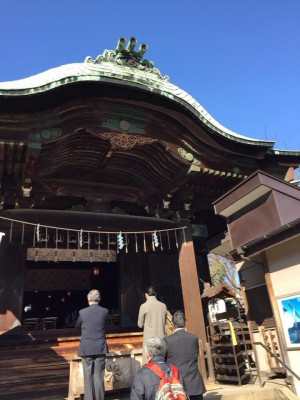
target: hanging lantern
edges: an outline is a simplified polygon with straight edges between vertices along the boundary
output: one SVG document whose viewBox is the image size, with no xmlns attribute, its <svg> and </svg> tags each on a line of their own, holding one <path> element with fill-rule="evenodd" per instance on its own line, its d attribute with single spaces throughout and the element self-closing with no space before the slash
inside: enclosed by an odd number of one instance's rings
<svg viewBox="0 0 300 400">
<path fill-rule="evenodd" d="M 93 268 L 92 272 L 94 277 L 98 277 L 100 273 L 100 271 L 99 267 L 93 267 Z"/>
</svg>

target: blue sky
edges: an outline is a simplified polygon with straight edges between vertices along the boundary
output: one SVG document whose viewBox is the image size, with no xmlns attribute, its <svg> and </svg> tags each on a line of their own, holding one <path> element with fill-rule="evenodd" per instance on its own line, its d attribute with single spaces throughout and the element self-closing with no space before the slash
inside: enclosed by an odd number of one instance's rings
<svg viewBox="0 0 300 400">
<path fill-rule="evenodd" d="M 190 93 L 219 123 L 240 134 L 254 138 L 276 141 L 275 148 L 286 150 L 300 150 L 300 0 L 160 0 L 105 0 L 0 0 L 0 81 L 11 81 L 33 75 L 63 64 L 83 62 L 87 54 L 94 58 L 106 49 L 114 49 L 119 37 L 136 36 L 139 45 L 143 42 L 149 46 L 144 58 L 152 60 L 161 73 L 170 77 L 171 82 Z"/>
</svg>

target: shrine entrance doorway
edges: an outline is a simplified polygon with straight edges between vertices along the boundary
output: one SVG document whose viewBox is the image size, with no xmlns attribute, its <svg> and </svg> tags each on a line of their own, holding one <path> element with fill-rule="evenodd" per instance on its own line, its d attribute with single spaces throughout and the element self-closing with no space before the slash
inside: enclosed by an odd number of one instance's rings
<svg viewBox="0 0 300 400">
<path fill-rule="evenodd" d="M 78 315 L 79 310 L 87 306 L 87 301 L 86 296 L 90 288 L 97 288 L 101 294 L 101 305 L 109 309 L 110 315 L 114 315 L 119 314 L 118 270 L 118 262 L 105 262 L 101 263 L 81 262 L 40 262 L 28 261 L 26 267 L 25 276 L 22 320 L 36 318 L 40 321 L 46 318 L 57 318 L 55 326 L 57 328 L 73 327 Z M 44 329 L 41 323 L 38 327 Z"/>
</svg>

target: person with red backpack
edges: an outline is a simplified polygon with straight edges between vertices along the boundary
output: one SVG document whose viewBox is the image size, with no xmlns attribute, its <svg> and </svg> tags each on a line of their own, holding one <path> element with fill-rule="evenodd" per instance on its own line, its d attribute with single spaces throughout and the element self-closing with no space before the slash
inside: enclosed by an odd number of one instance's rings
<svg viewBox="0 0 300 400">
<path fill-rule="evenodd" d="M 130 400 L 187 400 L 188 397 L 182 384 L 180 374 L 177 368 L 165 361 L 166 345 L 164 339 L 157 337 L 153 337 L 146 340 L 145 346 L 147 362 L 141 369 L 139 369 L 134 378 L 130 395 Z"/>
</svg>

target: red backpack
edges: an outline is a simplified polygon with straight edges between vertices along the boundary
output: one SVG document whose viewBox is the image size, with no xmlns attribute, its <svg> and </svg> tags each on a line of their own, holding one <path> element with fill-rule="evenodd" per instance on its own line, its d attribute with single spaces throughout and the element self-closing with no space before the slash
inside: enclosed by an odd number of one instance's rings
<svg viewBox="0 0 300 400">
<path fill-rule="evenodd" d="M 177 367 L 170 364 L 170 370 L 168 370 L 166 374 L 158 365 L 153 362 L 149 362 L 143 366 L 149 368 L 153 371 L 153 372 L 161 378 L 161 379 L 156 396 L 155 395 L 156 400 L 185 400 L 189 399 L 189 398 L 185 391 L 179 378 L 179 373 Z"/>
</svg>

